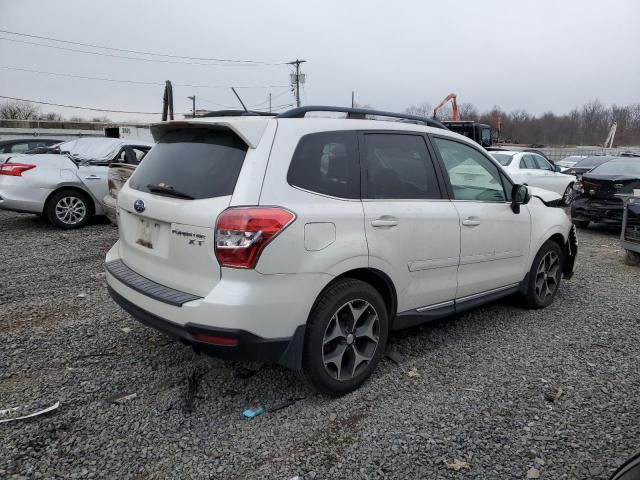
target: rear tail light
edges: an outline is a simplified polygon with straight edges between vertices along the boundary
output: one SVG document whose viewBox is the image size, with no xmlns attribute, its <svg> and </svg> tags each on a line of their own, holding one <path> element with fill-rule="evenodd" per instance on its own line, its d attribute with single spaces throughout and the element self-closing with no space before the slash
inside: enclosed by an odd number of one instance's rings
<svg viewBox="0 0 640 480">
<path fill-rule="evenodd" d="M 240 268 L 254 268 L 261 253 L 271 240 L 295 220 L 295 214 L 286 209 L 275 207 L 239 207 L 227 209 L 219 216 L 217 221 L 215 239 L 215 254 L 221 266 Z"/>
<path fill-rule="evenodd" d="M 21 176 L 23 172 L 30 170 L 37 166 L 32 164 L 12 163 L 6 163 L 0 165 L 0 175 L 15 176 Z"/>
<path fill-rule="evenodd" d="M 114 191 L 115 186 L 112 179 L 110 178 L 108 178 L 108 190 L 110 194 L 113 194 L 113 189 Z"/>
</svg>

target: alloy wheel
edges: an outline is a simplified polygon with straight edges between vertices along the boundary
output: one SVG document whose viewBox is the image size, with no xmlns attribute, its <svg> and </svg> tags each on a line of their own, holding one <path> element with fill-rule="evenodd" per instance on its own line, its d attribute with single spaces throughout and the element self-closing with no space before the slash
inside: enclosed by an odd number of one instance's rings
<svg viewBox="0 0 640 480">
<path fill-rule="evenodd" d="M 378 347 L 380 331 L 380 323 L 378 315 L 374 307 L 368 301 L 357 299 L 348 302 L 338 308 L 331 318 L 325 330 L 322 348 L 322 355 L 323 363 L 328 374 L 333 378 L 339 381 L 346 381 L 352 379 L 362 372 L 373 358 Z"/>
<path fill-rule="evenodd" d="M 560 270 L 560 262 L 559 255 L 554 251 L 548 251 L 541 260 L 536 271 L 535 286 L 535 294 L 540 301 L 545 302 L 548 298 L 554 294 L 558 287 Z"/>
<path fill-rule="evenodd" d="M 55 214 L 57 219 L 61 222 L 67 225 L 75 225 L 81 222 L 85 217 L 87 213 L 87 208 L 84 202 L 76 196 L 64 196 L 58 201 L 55 208 Z"/>
</svg>

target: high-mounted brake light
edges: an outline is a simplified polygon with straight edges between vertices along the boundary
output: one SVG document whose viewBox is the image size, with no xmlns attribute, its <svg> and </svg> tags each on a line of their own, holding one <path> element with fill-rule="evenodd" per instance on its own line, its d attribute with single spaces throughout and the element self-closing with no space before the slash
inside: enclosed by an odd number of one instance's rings
<svg viewBox="0 0 640 480">
<path fill-rule="evenodd" d="M 22 176 L 23 172 L 30 170 L 37 166 L 32 164 L 12 163 L 6 163 L 4 164 L 0 164 L 0 175 L 13 176 Z"/>
<path fill-rule="evenodd" d="M 238 207 L 228 209 L 219 216 L 217 221 L 215 239 L 215 254 L 221 266 L 240 268 L 254 268 L 263 250 L 272 239 L 294 221 L 295 214 L 283 208 L 273 207 Z"/>
</svg>

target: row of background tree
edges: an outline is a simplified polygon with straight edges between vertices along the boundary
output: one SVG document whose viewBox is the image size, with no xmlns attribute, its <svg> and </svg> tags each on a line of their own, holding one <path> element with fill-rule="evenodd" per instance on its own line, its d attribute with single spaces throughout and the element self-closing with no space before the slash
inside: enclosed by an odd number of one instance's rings
<svg viewBox="0 0 640 480">
<path fill-rule="evenodd" d="M 593 100 L 581 107 L 573 109 L 568 113 L 559 115 L 549 111 L 539 116 L 532 115 L 522 108 L 508 113 L 495 106 L 490 110 L 481 113 L 472 103 L 463 103 L 458 106 L 460 120 L 472 120 L 491 125 L 497 129 L 499 117 L 501 121 L 500 138 L 508 142 L 527 144 L 562 145 L 602 145 L 614 121 L 617 122 L 615 146 L 640 146 L 640 103 L 623 106 L 614 105 L 607 107 L 598 100 Z M 433 113 L 431 105 L 425 102 L 405 109 L 407 113 L 431 117 Z M 448 105 L 437 114 L 439 119 L 450 119 L 452 109 Z"/>
<path fill-rule="evenodd" d="M 500 139 L 512 143 L 555 145 L 602 145 L 614 121 L 618 123 L 615 141 L 615 146 L 640 146 L 640 103 L 623 106 L 614 105 L 607 107 L 598 100 L 593 100 L 581 107 L 573 109 L 568 113 L 559 115 L 549 111 L 539 116 L 529 114 L 526 110 L 520 109 L 508 113 L 495 106 L 490 110 L 481 113 L 472 103 L 463 103 L 458 106 L 460 120 L 472 120 L 488 124 L 497 129 L 500 118 Z M 38 106 L 27 102 L 8 101 L 0 104 L 0 119 L 53 121 L 57 122 L 66 120 L 59 113 L 53 112 L 42 113 Z M 404 112 L 429 117 L 433 115 L 432 106 L 427 102 L 408 107 Z M 72 122 L 111 122 L 106 116 L 86 118 L 76 117 L 68 118 Z M 448 120 L 451 116 L 451 109 L 449 105 L 438 112 L 438 118 Z"/>
<path fill-rule="evenodd" d="M 56 112 L 42 112 L 39 106 L 30 102 L 16 101 L 5 101 L 0 104 L 0 120 L 34 120 L 54 122 L 70 121 L 71 122 L 92 122 L 109 123 L 110 119 L 105 116 L 98 116 L 86 118 L 75 116 L 66 119 L 60 114 Z"/>
</svg>

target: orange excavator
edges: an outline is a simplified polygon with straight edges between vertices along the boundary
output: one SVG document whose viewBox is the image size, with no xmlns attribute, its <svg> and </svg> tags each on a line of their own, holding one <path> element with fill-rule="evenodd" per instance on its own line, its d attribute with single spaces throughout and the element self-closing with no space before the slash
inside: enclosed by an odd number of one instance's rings
<svg viewBox="0 0 640 480">
<path fill-rule="evenodd" d="M 451 93 L 445 97 L 433 110 L 433 118 L 436 119 L 438 110 L 444 106 L 448 101 L 451 101 L 452 112 L 452 116 L 451 121 L 458 121 L 459 119 L 457 103 L 456 101 L 457 95 L 453 93 Z"/>
<path fill-rule="evenodd" d="M 433 118 L 437 119 L 437 113 L 447 102 L 451 101 L 452 113 L 450 120 L 440 120 L 441 123 L 451 130 L 472 139 L 484 147 L 490 147 L 492 143 L 491 127 L 489 125 L 467 120 L 460 120 L 458 111 L 457 100 L 457 94 L 451 93 L 444 98 L 433 110 Z"/>
</svg>

